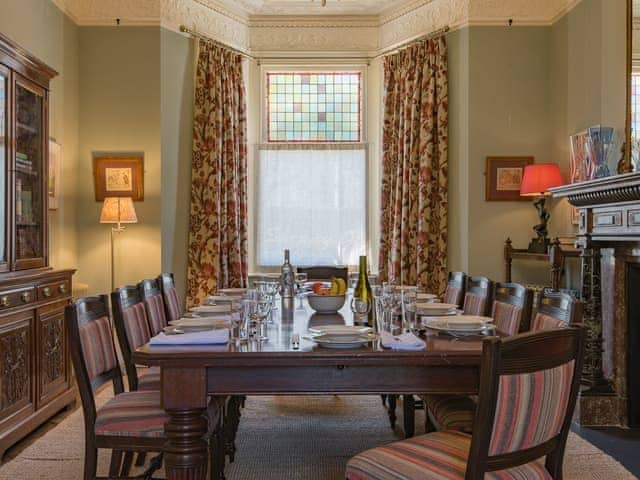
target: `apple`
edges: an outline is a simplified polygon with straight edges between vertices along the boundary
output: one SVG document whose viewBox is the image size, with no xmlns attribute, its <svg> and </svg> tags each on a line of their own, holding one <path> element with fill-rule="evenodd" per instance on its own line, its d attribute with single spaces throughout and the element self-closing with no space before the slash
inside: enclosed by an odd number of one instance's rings
<svg viewBox="0 0 640 480">
<path fill-rule="evenodd" d="M 321 282 L 317 282 L 313 284 L 312 285 L 312 289 L 315 294 L 322 294 L 320 293 L 324 288 L 324 284 Z"/>
</svg>

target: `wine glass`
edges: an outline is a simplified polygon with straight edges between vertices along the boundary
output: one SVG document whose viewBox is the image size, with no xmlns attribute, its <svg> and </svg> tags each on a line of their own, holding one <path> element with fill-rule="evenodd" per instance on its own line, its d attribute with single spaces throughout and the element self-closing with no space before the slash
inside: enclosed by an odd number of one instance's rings
<svg viewBox="0 0 640 480">
<path fill-rule="evenodd" d="M 264 341 L 269 340 L 264 330 L 265 320 L 271 313 L 272 301 L 267 295 L 263 295 L 258 299 L 256 303 L 256 307 L 255 311 L 252 316 L 252 320 L 255 321 L 257 327 L 255 336 L 257 341 Z"/>
<path fill-rule="evenodd" d="M 361 323 L 361 319 L 367 316 L 371 311 L 373 306 L 372 303 L 373 303 L 371 298 L 367 298 L 363 299 L 354 297 L 352 298 L 350 307 L 354 315 L 354 323 Z"/>
<path fill-rule="evenodd" d="M 295 278 L 296 285 L 297 289 L 297 294 L 299 301 L 298 309 L 302 309 L 304 308 L 302 299 L 303 295 L 302 295 L 305 284 L 308 280 L 308 273 L 296 273 Z"/>
</svg>

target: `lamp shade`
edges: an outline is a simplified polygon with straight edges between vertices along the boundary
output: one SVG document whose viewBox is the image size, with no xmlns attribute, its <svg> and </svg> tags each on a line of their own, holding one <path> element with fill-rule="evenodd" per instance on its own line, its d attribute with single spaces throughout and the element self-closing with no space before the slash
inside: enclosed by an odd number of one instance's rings
<svg viewBox="0 0 640 480">
<path fill-rule="evenodd" d="M 558 165 L 554 163 L 543 163 L 541 164 L 534 164 L 525 166 L 520 191 L 520 196 L 542 196 L 548 194 L 548 189 L 554 187 L 565 185 Z"/>
<path fill-rule="evenodd" d="M 100 223 L 137 223 L 137 217 L 133 203 L 132 197 L 105 197 L 100 217 Z"/>
</svg>

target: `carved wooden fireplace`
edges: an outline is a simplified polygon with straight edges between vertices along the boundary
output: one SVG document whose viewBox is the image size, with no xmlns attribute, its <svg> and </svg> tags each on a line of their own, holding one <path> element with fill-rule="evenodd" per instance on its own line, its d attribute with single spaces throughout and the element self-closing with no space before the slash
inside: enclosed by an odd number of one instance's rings
<svg viewBox="0 0 640 480">
<path fill-rule="evenodd" d="M 581 394 L 579 405 L 579 422 L 584 425 L 616 425 L 640 427 L 640 172 L 622 175 L 569 185 L 552 189 L 553 197 L 566 197 L 570 203 L 579 209 L 578 245 L 581 249 L 582 279 L 582 296 L 585 303 L 584 321 L 589 330 L 585 358 L 584 376 L 589 385 Z"/>
</svg>

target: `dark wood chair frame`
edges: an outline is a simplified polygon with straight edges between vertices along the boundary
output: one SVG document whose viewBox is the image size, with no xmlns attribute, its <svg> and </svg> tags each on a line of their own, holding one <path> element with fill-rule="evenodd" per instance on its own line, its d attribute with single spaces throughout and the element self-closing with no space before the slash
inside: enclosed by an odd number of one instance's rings
<svg viewBox="0 0 640 480">
<path fill-rule="evenodd" d="M 486 299 L 484 312 L 480 313 L 485 316 L 489 316 L 491 312 L 493 300 L 495 293 L 495 282 L 486 277 L 478 276 L 471 276 L 466 278 L 463 298 L 468 293 L 484 296 Z"/>
<path fill-rule="evenodd" d="M 138 375 L 136 366 L 133 362 L 132 357 L 132 352 L 129 344 L 127 332 L 125 326 L 123 311 L 135 305 L 144 301 L 141 294 L 141 289 L 134 285 L 125 285 L 117 289 L 111 293 L 111 301 L 113 312 L 113 318 L 118 339 L 124 362 L 125 370 L 127 374 L 130 392 L 138 389 Z"/>
<path fill-rule="evenodd" d="M 297 273 L 307 273 L 309 281 L 317 280 L 321 281 L 326 280 L 331 280 L 332 277 L 341 278 L 348 284 L 349 280 L 348 267 L 344 266 L 311 266 L 305 267 L 297 266 Z"/>
<path fill-rule="evenodd" d="M 466 284 L 467 275 L 463 272 L 449 272 L 448 277 L 447 285 L 453 285 L 459 288 L 458 300 L 457 298 L 456 304 L 461 308 L 464 299 Z"/>
<path fill-rule="evenodd" d="M 583 302 L 577 299 L 572 295 L 560 292 L 556 292 L 546 289 L 539 294 L 535 307 L 537 312 L 553 317 L 566 322 L 571 325 L 583 323 Z"/>
<path fill-rule="evenodd" d="M 168 303 L 167 291 L 172 288 L 175 289 L 175 281 L 173 273 L 169 273 L 163 272 L 158 276 L 157 281 L 159 285 L 162 295 L 164 303 L 165 309 L 165 314 L 168 321 L 177 320 L 172 318 Z"/>
<path fill-rule="evenodd" d="M 166 437 L 97 436 L 94 429 L 97 416 L 94 394 L 95 390 L 111 380 L 116 395 L 124 392 L 124 385 L 119 365 L 91 381 L 87 372 L 80 339 L 80 326 L 103 317 L 110 318 L 108 299 L 106 295 L 81 298 L 74 303 L 66 306 L 65 311 L 65 322 L 69 338 L 70 352 L 75 372 L 84 415 L 85 433 L 85 451 L 84 480 L 90 480 L 100 478 L 127 478 L 131 464 L 130 460 L 123 461 L 123 453 L 144 452 L 162 452 Z M 112 449 L 112 454 L 108 477 L 96 477 L 97 461 L 97 452 L 99 448 Z M 158 461 L 153 462 L 146 474 L 149 475 L 160 466 Z"/>
<path fill-rule="evenodd" d="M 545 466 L 553 479 L 562 480 L 562 463 L 568 434 L 580 384 L 580 374 L 583 364 L 585 337 L 585 329 L 581 326 L 571 326 L 567 328 L 518 335 L 503 340 L 496 337 L 492 337 L 484 340 L 478 406 L 475 416 L 469 457 L 465 476 L 466 480 L 482 480 L 486 472 L 508 469 L 531 462 L 542 457 L 546 456 Z M 573 377 L 571 383 L 566 414 L 559 434 L 543 443 L 529 449 L 493 456 L 488 455 L 496 410 L 500 376 L 525 374 L 557 367 L 575 360 Z"/>
<path fill-rule="evenodd" d="M 499 283 L 495 283 L 494 290 L 495 292 L 492 304 L 497 301 L 520 307 L 522 311 L 519 328 L 519 332 L 525 332 L 529 330 L 532 312 L 534 291 L 518 283 Z"/>
<path fill-rule="evenodd" d="M 167 308 L 162 291 L 161 283 L 160 279 L 157 277 L 152 279 L 144 279 L 139 282 L 137 286 L 140 291 L 141 298 L 145 301 L 145 307 L 150 328 L 153 336 L 154 334 L 151 319 L 151 313 L 146 300 L 151 297 L 158 296 L 162 299 L 163 304 L 163 308 L 162 310 L 165 316 L 165 327 L 168 321 Z"/>
</svg>

